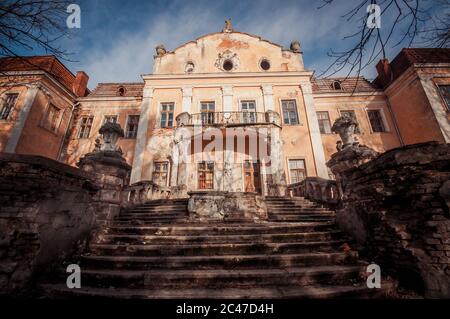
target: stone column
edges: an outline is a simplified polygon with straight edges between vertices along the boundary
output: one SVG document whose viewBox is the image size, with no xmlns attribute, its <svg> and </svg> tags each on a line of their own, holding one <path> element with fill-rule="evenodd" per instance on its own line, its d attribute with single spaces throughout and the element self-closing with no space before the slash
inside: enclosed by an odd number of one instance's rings
<svg viewBox="0 0 450 319">
<path fill-rule="evenodd" d="M 233 87 L 231 86 L 224 86 L 222 87 L 223 105 L 223 111 L 226 112 L 232 112 L 233 110 Z"/>
<path fill-rule="evenodd" d="M 272 85 L 264 85 L 260 88 L 262 88 L 264 104 L 264 111 L 266 112 L 270 110 L 270 111 L 274 111 L 275 110 L 274 106 L 273 93 L 273 89 Z"/>
<path fill-rule="evenodd" d="M 34 85 L 29 85 L 25 96 L 25 100 L 23 105 L 15 122 L 9 139 L 5 147 L 5 152 L 11 153 L 15 153 L 16 148 L 26 122 L 32 106 L 34 102 L 36 96 L 40 88 L 39 86 L 32 84 Z"/>
<path fill-rule="evenodd" d="M 284 196 L 286 192 L 286 180 L 284 170 L 284 158 L 282 144 L 281 133 L 281 129 L 278 127 L 273 127 L 270 129 L 271 135 L 271 145 L 270 143 L 271 150 L 270 157 L 271 163 L 269 172 L 272 174 L 272 182 L 273 182 L 271 195 Z"/>
<path fill-rule="evenodd" d="M 320 177 L 328 179 L 328 171 L 325 162 L 325 156 L 317 117 L 314 100 L 312 93 L 312 88 L 310 82 L 304 82 L 306 83 L 301 83 L 301 87 L 306 111 L 307 119 L 310 135 L 311 142 L 314 158 L 317 174 Z"/>
<path fill-rule="evenodd" d="M 132 184 L 137 182 L 141 180 L 143 160 L 147 141 L 148 128 L 150 117 L 151 107 L 153 96 L 153 88 L 149 87 L 145 87 L 143 93 L 143 100 L 141 105 L 140 116 L 135 148 L 134 157 L 131 175 L 130 183 Z"/>
<path fill-rule="evenodd" d="M 192 101 L 193 91 L 192 87 L 183 87 L 182 90 L 182 112 L 192 113 Z"/>
</svg>

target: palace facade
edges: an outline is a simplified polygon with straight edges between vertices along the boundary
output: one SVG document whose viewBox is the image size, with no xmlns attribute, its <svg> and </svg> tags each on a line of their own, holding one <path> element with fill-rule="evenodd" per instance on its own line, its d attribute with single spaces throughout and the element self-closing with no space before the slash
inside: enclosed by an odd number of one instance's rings
<svg viewBox="0 0 450 319">
<path fill-rule="evenodd" d="M 75 165 L 81 157 L 94 149 L 99 129 L 107 121 L 119 123 L 124 130 L 124 137 L 119 144 L 125 158 L 132 167 L 131 182 L 150 181 L 164 187 L 182 187 L 186 190 L 216 190 L 240 192 L 255 192 L 265 195 L 283 193 L 286 185 L 300 182 L 305 176 L 317 176 L 328 179 L 333 177 L 326 164 L 334 152 L 339 138 L 331 130 L 333 122 L 345 113 L 357 120 L 358 142 L 381 152 L 404 145 L 430 141 L 450 143 L 450 49 L 403 49 L 392 62 L 381 60 L 377 65 L 378 76 L 372 83 L 364 78 L 315 78 L 312 70 L 305 70 L 300 42 L 294 40 L 288 49 L 254 35 L 234 31 L 228 24 L 221 32 L 208 34 L 170 51 L 160 44 L 156 49 L 152 74 L 143 75 L 141 83 L 99 83 L 92 92 L 87 89 L 88 76 L 82 71 L 74 75 L 55 57 L 26 57 L 0 60 L 1 101 L 0 118 L 0 151 L 14 153 L 41 155 Z"/>
</svg>

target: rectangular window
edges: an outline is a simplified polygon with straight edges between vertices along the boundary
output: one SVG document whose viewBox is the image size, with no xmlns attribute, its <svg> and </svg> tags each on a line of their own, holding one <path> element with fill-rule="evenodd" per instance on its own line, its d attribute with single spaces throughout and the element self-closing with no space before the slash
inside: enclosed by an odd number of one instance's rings
<svg viewBox="0 0 450 319">
<path fill-rule="evenodd" d="M 13 109 L 17 100 L 18 96 L 18 94 L 7 94 L 4 100 L 2 108 L 0 112 L 0 120 L 7 120 Z"/>
<path fill-rule="evenodd" d="M 129 115 L 127 121 L 126 133 L 125 134 L 126 138 L 133 139 L 135 139 L 137 135 L 137 133 L 140 115 Z"/>
<path fill-rule="evenodd" d="M 166 186 L 167 184 L 168 173 L 169 167 L 169 163 L 167 162 L 155 162 L 154 164 L 154 168 L 153 175 L 152 179 L 155 184 L 162 186 Z"/>
<path fill-rule="evenodd" d="M 161 116 L 160 127 L 163 128 L 169 127 L 173 127 L 174 111 L 174 103 L 162 103 L 161 106 Z"/>
<path fill-rule="evenodd" d="M 214 185 L 214 163 L 212 162 L 202 162 L 198 163 L 198 188 L 201 189 L 213 189 Z"/>
<path fill-rule="evenodd" d="M 256 105 L 255 101 L 241 101 L 242 121 L 242 123 L 256 123 Z"/>
<path fill-rule="evenodd" d="M 118 117 L 118 115 L 107 115 L 105 116 L 104 117 L 103 124 L 105 124 L 107 122 L 113 123 L 117 123 Z"/>
<path fill-rule="evenodd" d="M 93 120 L 93 116 L 85 116 L 80 119 L 80 125 L 79 129 L 78 138 L 82 139 L 85 138 L 89 138 L 90 133 L 92 126 Z"/>
<path fill-rule="evenodd" d="M 380 110 L 368 110 L 368 115 L 371 126 L 373 132 L 386 132 L 386 130 Z"/>
<path fill-rule="evenodd" d="M 450 112 L 450 85 L 441 85 L 443 86 L 439 86 L 440 91 L 443 98 L 446 104 L 447 110 L 448 111 Z"/>
<path fill-rule="evenodd" d="M 361 133 L 358 121 L 356 116 L 355 111 L 351 110 L 342 110 L 344 111 L 340 111 L 341 116 L 347 115 L 354 119 L 357 124 L 355 129 L 355 133 L 359 134 L 360 133 Z"/>
<path fill-rule="evenodd" d="M 289 125 L 294 125 L 299 124 L 296 102 L 295 100 L 283 100 L 282 103 L 283 120 L 284 124 Z"/>
<path fill-rule="evenodd" d="M 210 124 L 214 124 L 214 120 L 215 104 L 214 102 L 201 102 L 201 115 L 202 125 Z"/>
<path fill-rule="evenodd" d="M 53 132 L 55 132 L 60 118 L 61 110 L 52 104 L 50 104 L 48 108 L 47 113 L 44 119 L 43 126 L 47 129 Z"/>
<path fill-rule="evenodd" d="M 329 117 L 329 113 L 326 111 L 319 111 L 321 112 L 317 112 L 317 115 L 320 132 L 322 134 L 330 134 L 331 132 L 331 123 Z"/>
<path fill-rule="evenodd" d="M 291 183 L 297 183 L 301 181 L 306 177 L 305 162 L 304 160 L 300 159 L 291 159 L 293 160 L 289 160 L 289 169 L 290 173 Z"/>
</svg>

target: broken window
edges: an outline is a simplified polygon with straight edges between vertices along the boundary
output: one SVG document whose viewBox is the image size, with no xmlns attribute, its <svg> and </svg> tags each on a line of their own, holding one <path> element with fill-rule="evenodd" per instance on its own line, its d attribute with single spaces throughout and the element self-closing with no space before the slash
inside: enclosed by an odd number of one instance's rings
<svg viewBox="0 0 450 319">
<path fill-rule="evenodd" d="M 126 138 L 128 138 L 132 139 L 136 138 L 138 129 L 139 120 L 140 116 L 138 115 L 129 115 L 128 117 L 126 131 L 126 135 L 125 133 Z"/>
<path fill-rule="evenodd" d="M 368 115 L 369 119 L 372 129 L 373 132 L 386 132 L 386 130 L 382 116 L 380 110 L 368 110 Z"/>
<path fill-rule="evenodd" d="M 92 126 L 93 120 L 93 116 L 85 116 L 80 118 L 80 125 L 79 129 L 78 138 L 82 139 L 85 138 L 89 138 L 90 133 Z"/>
<path fill-rule="evenodd" d="M 3 106 L 0 112 L 0 120 L 7 120 L 13 109 L 17 100 L 18 96 L 18 94 L 7 94 L 4 100 Z"/>
</svg>

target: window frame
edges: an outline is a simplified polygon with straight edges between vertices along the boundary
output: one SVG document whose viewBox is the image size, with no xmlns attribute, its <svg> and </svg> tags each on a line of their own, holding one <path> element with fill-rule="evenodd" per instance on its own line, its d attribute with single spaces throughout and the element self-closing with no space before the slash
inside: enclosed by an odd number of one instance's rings
<svg viewBox="0 0 450 319">
<path fill-rule="evenodd" d="M 246 99 L 240 99 L 239 102 L 239 110 L 241 113 L 241 120 L 242 124 L 256 124 L 258 119 L 257 116 L 257 100 L 253 98 L 250 98 Z M 250 112 L 248 108 L 244 110 L 242 105 L 246 102 L 247 106 L 247 108 L 249 103 L 253 103 L 254 105 L 254 110 Z"/>
<path fill-rule="evenodd" d="M 84 115 L 82 116 L 81 116 L 79 121 L 80 121 L 78 125 L 77 139 L 89 139 L 91 134 L 92 126 L 93 128 L 94 118 L 96 118 L 92 115 Z M 83 118 L 86 118 L 87 120 L 91 119 L 91 122 L 89 126 L 89 131 L 86 137 L 85 134 L 83 134 L 83 137 L 80 137 L 80 134 L 82 130 L 83 122 Z M 87 122 L 84 124 L 87 125 Z"/>
<path fill-rule="evenodd" d="M 136 139 L 137 137 L 138 130 L 139 128 L 140 114 L 128 114 L 127 117 L 125 129 L 125 138 L 128 139 Z M 136 128 L 134 136 L 130 137 L 129 135 L 130 129 L 129 131 L 130 118 L 132 117 L 136 117 L 137 119 Z"/>
<path fill-rule="evenodd" d="M 287 166 L 290 184 L 301 182 L 301 180 L 299 181 L 293 182 L 293 177 L 292 170 L 300 170 L 302 169 L 294 168 L 296 169 L 291 169 L 289 164 L 290 164 L 291 161 L 301 161 L 303 162 L 303 166 L 304 178 L 308 177 L 307 173 L 306 158 L 302 157 L 290 157 L 288 158 L 287 159 Z"/>
<path fill-rule="evenodd" d="M 331 120 L 329 113 L 329 111 L 316 111 L 317 121 L 318 119 L 319 130 L 321 134 L 332 134 L 331 127 L 332 127 Z M 323 132 L 322 132 L 320 123 L 322 122 L 320 121 L 326 121 L 322 119 L 319 119 L 319 113 L 325 113 L 327 114 L 327 118 L 328 124 L 329 132 L 326 132 L 326 130 Z"/>
<path fill-rule="evenodd" d="M 437 84 L 439 95 L 440 95 L 447 113 L 450 113 L 450 84 Z M 446 95 L 444 94 L 442 89 L 440 88 L 442 87 L 447 87 L 449 88 L 449 92 L 448 101 Z"/>
<path fill-rule="evenodd" d="M 197 189 L 202 190 L 214 190 L 215 184 L 215 163 L 212 161 L 199 161 L 201 162 L 197 162 Z M 211 186 L 212 187 L 202 187 L 202 181 L 205 186 L 208 182 L 207 176 L 208 172 L 211 176 L 211 180 L 209 181 Z M 203 172 L 205 176 L 204 180 L 201 180 L 200 174 Z M 200 165 L 202 164 L 206 165 L 205 166 L 205 169 L 201 169 Z M 209 164 L 212 164 L 212 170 L 209 170 L 208 167 Z"/>
<path fill-rule="evenodd" d="M 19 98 L 19 93 L 15 92 L 11 92 L 9 93 L 5 93 L 2 98 L 1 100 L 2 104 L 0 111 L 0 121 L 6 121 L 10 120 L 12 114 Z M 15 97 L 12 105 L 10 106 L 6 117 L 4 119 L 2 115 L 4 112 L 5 107 L 6 109 L 6 104 L 9 96 L 13 96 Z"/>
<path fill-rule="evenodd" d="M 175 102 L 160 102 L 160 104 L 159 111 L 160 109 L 159 116 L 159 127 L 162 128 L 173 128 L 175 123 Z M 167 106 L 165 105 L 171 105 L 173 109 L 169 110 L 163 110 L 163 106 Z M 163 119 L 163 114 L 166 114 L 165 118 L 165 124 L 163 127 L 162 123 Z M 170 127 L 168 124 L 170 115 L 172 115 L 171 123 Z"/>
<path fill-rule="evenodd" d="M 280 106 L 282 118 L 282 124 L 285 125 L 293 126 L 297 125 L 301 125 L 299 114 L 297 99 L 280 99 Z M 295 106 L 295 111 L 296 119 L 297 123 L 292 123 L 291 120 L 291 116 L 288 116 L 289 122 L 290 123 L 286 123 L 285 120 L 285 110 L 283 106 L 284 102 L 294 102 Z M 293 111 L 288 111 L 289 113 Z"/>
<path fill-rule="evenodd" d="M 48 102 L 46 107 L 45 112 L 42 117 L 39 126 L 41 127 L 48 131 L 56 134 L 59 128 L 64 114 L 64 110 L 56 105 L 51 101 L 49 102 Z M 57 115 L 55 121 L 55 127 L 53 128 L 48 126 L 49 120 L 48 122 L 49 113 L 51 109 L 56 109 L 57 111 Z"/>
<path fill-rule="evenodd" d="M 166 160 L 159 160 L 153 162 L 152 177 L 152 182 L 156 184 L 157 185 L 164 187 L 168 186 L 169 182 L 170 172 L 170 162 Z M 165 184 L 163 185 L 156 183 L 155 174 L 163 174 L 165 173 L 166 175 L 165 180 Z M 166 171 L 162 170 L 156 170 L 158 166 L 158 165 L 162 165 L 162 167 L 166 166 L 167 168 L 167 170 Z"/>
<path fill-rule="evenodd" d="M 205 101 L 200 101 L 200 107 L 201 121 L 202 125 L 211 125 L 215 124 L 215 121 L 214 114 L 216 111 L 216 105 L 215 101 L 209 100 L 203 100 Z M 211 105 L 213 106 L 213 110 L 212 111 L 209 107 L 207 110 L 203 110 L 203 105 Z M 206 121 L 203 120 L 206 118 Z"/>
<path fill-rule="evenodd" d="M 389 132 L 389 128 L 387 124 L 387 123 L 383 110 L 378 108 L 373 108 L 369 109 L 370 108 L 366 109 L 367 116 L 370 127 L 371 133 L 387 133 Z M 370 114 L 369 116 L 370 112 L 378 112 L 380 119 L 382 125 L 384 130 L 382 131 L 375 131 L 371 121 Z"/>
<path fill-rule="evenodd" d="M 103 125 L 107 122 L 107 118 L 109 117 L 113 118 L 114 117 L 116 119 L 115 122 L 111 122 L 114 123 L 120 124 L 119 123 L 119 115 L 117 114 L 107 114 L 109 115 L 104 115 L 103 118 L 102 125 Z"/>
</svg>

